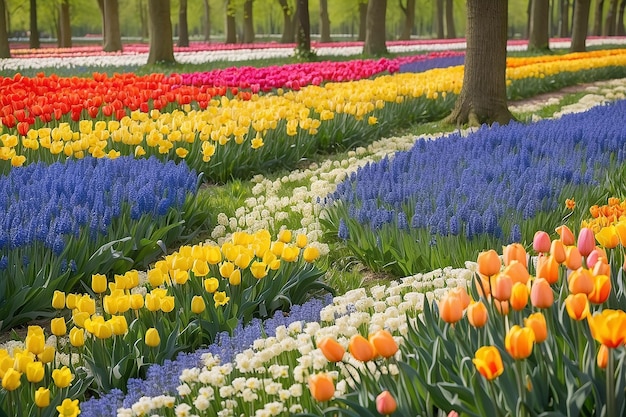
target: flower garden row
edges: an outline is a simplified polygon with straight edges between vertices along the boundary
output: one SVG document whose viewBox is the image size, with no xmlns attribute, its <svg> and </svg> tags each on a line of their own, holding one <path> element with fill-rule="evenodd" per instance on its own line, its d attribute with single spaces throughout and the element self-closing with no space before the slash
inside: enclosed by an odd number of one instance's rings
<svg viewBox="0 0 626 417">
<path fill-rule="evenodd" d="M 77 410 L 75 403 L 68 402 L 61 404 L 64 398 L 81 398 L 86 390 L 102 393 L 144 372 L 148 363 L 161 362 L 177 353 L 177 345 L 188 350 L 213 342 L 220 331 L 225 330 L 232 334 L 240 323 L 249 322 L 256 317 L 268 317 L 276 310 L 289 308 L 291 304 L 301 304 L 315 291 L 329 290 L 321 282 L 322 271 L 310 265 L 320 253 L 306 235 L 291 236 L 285 228 L 273 242 L 267 230 L 258 234 L 235 234 L 220 246 L 204 245 L 183 246 L 178 252 L 153 265 L 139 288 L 139 274 L 128 270 L 145 259 L 149 262 L 173 240 L 161 239 L 169 233 L 164 230 L 155 236 L 151 234 L 156 230 L 175 228 L 172 239 L 180 239 L 195 227 L 184 230 L 189 225 L 202 223 L 208 214 L 199 214 L 197 209 L 180 209 L 186 204 L 193 205 L 197 176 L 186 164 L 167 164 L 152 158 L 144 160 L 154 165 L 144 167 L 125 165 L 137 162 L 132 158 L 102 159 L 79 158 L 76 165 L 86 160 L 86 171 L 102 166 L 108 174 L 120 171 L 139 172 L 153 171 L 160 173 L 175 168 L 183 187 L 167 188 L 168 181 L 161 182 L 148 176 L 136 182 L 129 178 L 113 183 L 89 182 L 77 171 L 71 171 L 72 163 L 50 165 L 50 178 L 43 189 L 22 192 L 23 184 L 33 180 L 19 175 L 27 169 L 40 169 L 43 165 L 33 164 L 26 167 L 12 168 L 6 178 L 10 178 L 7 195 L 17 196 L 15 200 L 6 199 L 10 207 L 22 198 L 29 199 L 41 192 L 45 201 L 50 201 L 48 216 L 22 229 L 18 221 L 6 220 L 13 228 L 11 233 L 7 232 L 7 266 L 21 265 L 32 269 L 33 247 L 20 249 L 9 246 L 20 242 L 32 243 L 32 239 L 39 239 L 35 252 L 41 252 L 48 243 L 46 260 L 55 259 L 69 275 L 81 272 L 82 290 L 93 295 L 56 293 L 55 298 L 48 294 L 48 304 L 51 299 L 61 314 L 50 329 L 58 338 L 58 354 L 50 356 L 50 350 L 43 347 L 44 334 L 34 327 L 26 344 L 35 351 L 23 352 L 18 362 L 14 353 L 6 352 L 1 362 L 4 402 L 15 410 L 19 407 L 43 405 L 47 397 L 52 406 L 41 407 L 48 413 L 53 413 L 56 406 L 61 406 L 64 414 L 70 415 Z M 287 364 L 279 363 L 284 359 L 276 359 L 278 367 L 271 368 L 266 379 L 229 381 L 224 390 L 211 388 L 208 380 L 190 378 L 187 385 L 177 391 L 183 400 L 165 398 L 137 401 L 140 405 L 126 404 L 139 410 L 178 403 L 173 415 L 189 412 L 193 406 L 198 412 L 219 406 L 224 415 L 235 409 L 253 416 L 260 407 L 259 415 L 274 415 L 290 412 L 320 413 L 327 395 L 330 381 L 335 395 L 336 382 L 340 389 L 337 394 L 345 393 L 348 399 L 342 403 L 361 412 L 358 407 L 374 409 L 371 395 L 376 393 L 372 386 L 358 393 L 358 400 L 353 401 L 356 395 L 349 376 L 344 375 L 343 383 L 339 384 L 341 372 L 333 373 L 337 378 L 333 381 L 323 376 L 315 379 L 310 394 L 306 386 L 318 363 L 314 361 L 308 370 L 302 370 L 301 378 L 290 370 L 306 359 L 290 357 Z M 79 270 L 80 260 L 62 258 L 54 251 L 65 250 L 63 243 L 81 248 L 95 234 L 102 233 L 113 218 L 116 224 L 108 227 L 119 231 L 119 239 L 112 239 L 114 230 L 107 230 L 108 243 L 98 242 L 100 260 L 109 260 L 90 270 Z M 396 334 L 393 344 L 385 333 L 379 333 L 378 351 L 402 342 L 397 327 L 388 329 Z M 407 391 L 384 395 L 380 403 L 405 405 L 402 395 L 415 395 Z M 86 188 L 94 191 L 85 201 L 68 191 L 76 187 L 77 175 Z M 231 365 L 217 368 L 217 359 L 207 359 L 207 372 L 225 372 Z M 277 386 L 267 389 L 270 379 L 284 378 L 289 387 L 286 391 Z M 358 380 L 368 379 L 368 371 L 357 363 L 351 363 L 359 373 Z M 572 189 L 572 197 L 585 204 L 583 188 Z M 416 304 L 416 312 L 423 307 L 418 294 L 403 297 Z M 436 400 L 436 408 L 462 410 L 458 403 L 453 406 Z M 82 230 L 72 230 L 74 219 L 88 219 Z M 127 241 L 125 236 L 132 236 L 136 239 L 123 252 L 117 248 Z M 348 350 L 354 356 L 358 345 L 367 350 L 369 346 L 361 340 Z M 311 348 L 297 349 L 299 353 L 314 351 L 318 341 L 310 338 Z M 115 216 L 107 206 L 113 202 L 123 209 Z M 259 394 L 260 386 L 268 396 L 277 391 L 277 402 Z M 60 243 L 54 234 L 66 232 L 69 240 Z M 492 172 L 489 181 L 502 180 L 504 173 Z M 604 167 L 607 175 L 614 171 L 613 160 Z M 32 400 L 35 391 L 30 388 L 41 388 L 38 402 Z M 59 208 L 70 198 L 71 212 Z M 607 187 L 605 192 L 619 194 L 619 187 Z M 526 157 L 523 163 L 528 167 L 538 162 Z M 96 271 L 116 279 L 107 286 L 105 275 L 98 275 Z M 387 374 L 394 374 L 399 367 L 385 367 Z M 591 409 L 602 400 L 595 395 Z M 28 367 L 32 362 L 37 369 L 28 374 Z M 155 183 L 155 188 L 141 188 L 146 183 Z M 197 388 L 191 403 L 183 404 Z M 489 136 L 485 131 L 479 131 L 476 137 Z M 95 208 L 104 208 L 105 214 L 101 216 Z M 362 326 L 360 330 L 366 337 L 369 331 Z M 396 103 L 399 112 L 406 103 Z M 163 219 L 156 228 L 153 219 Z M 35 174 L 44 177 L 49 173 L 40 171 Z M 611 176 L 613 181 L 619 185 L 619 177 Z M 582 161 L 589 165 L 591 154 Z M 411 284 L 422 292 L 423 285 Z M 147 231 L 145 239 L 137 229 Z M 234 387 L 244 383 L 240 393 Z M 65 334 L 69 334 L 69 341 L 63 344 Z M 53 226 L 46 230 L 46 219 Z M 192 387 L 196 381 L 206 385 Z M 388 319 L 383 317 L 379 323 L 388 323 Z M 303 407 L 290 409 L 286 404 Z M 89 256 L 92 249 L 82 249 Z M 177 158 L 187 157 L 180 151 Z M 357 126 L 368 129 L 368 123 Z M 119 156 L 114 150 L 109 157 Z M 404 304 L 403 312 L 411 310 Z M 528 134 L 521 129 L 516 134 Z M 371 363 L 368 358 L 359 363 Z M 136 411 L 121 411 L 123 415 Z M 62 368 L 62 357 L 67 368 Z M 385 380 L 374 375 L 374 380 Z M 107 137 L 102 128 L 100 135 Z M 286 401 L 293 396 L 293 403 Z M 5 278 L 2 283 L 12 282 Z M 269 358 L 267 351 L 262 357 Z M 614 154 L 620 158 L 618 149 Z M 141 221 L 144 212 L 146 221 Z M 561 380 L 555 377 L 554 384 Z M 63 306 L 69 309 L 63 313 Z M 84 122 L 83 129 L 88 130 Z"/>
</svg>

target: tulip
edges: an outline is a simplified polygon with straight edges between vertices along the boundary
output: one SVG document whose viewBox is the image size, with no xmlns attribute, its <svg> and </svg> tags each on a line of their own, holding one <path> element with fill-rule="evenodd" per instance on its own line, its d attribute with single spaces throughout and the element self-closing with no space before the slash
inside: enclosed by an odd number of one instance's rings
<svg viewBox="0 0 626 417">
<path fill-rule="evenodd" d="M 45 344 L 45 338 L 43 330 L 40 326 L 28 326 L 28 330 L 27 335 L 25 339 L 25 346 L 28 351 L 36 355 L 43 352 Z"/>
<path fill-rule="evenodd" d="M 395 412 L 397 408 L 397 404 L 395 399 L 389 391 L 385 390 L 377 396 L 375 401 L 376 403 L 376 408 L 379 414 L 384 415 L 389 415 Z"/>
<path fill-rule="evenodd" d="M 136 293 L 130 295 L 130 308 L 134 310 L 138 310 L 142 308 L 144 305 L 144 299 L 142 294 Z"/>
<path fill-rule="evenodd" d="M 595 246 L 595 239 L 593 230 L 584 226 L 580 231 L 578 236 L 577 245 L 579 252 L 583 257 L 587 257 L 593 250 Z"/>
<path fill-rule="evenodd" d="M 513 284 L 517 282 L 520 282 L 524 284 L 528 283 L 529 277 L 529 273 L 526 266 L 516 260 L 512 260 L 507 267 L 506 266 L 502 272 L 502 274 L 507 275 L 511 278 Z"/>
<path fill-rule="evenodd" d="M 576 294 L 571 294 L 566 297 L 565 302 L 566 309 L 571 319 L 579 321 L 585 318 L 590 314 L 589 307 L 589 303 L 586 294 L 582 293 L 578 293 Z"/>
<path fill-rule="evenodd" d="M 147 346 L 151 347 L 155 347 L 159 346 L 160 342 L 160 338 L 158 330 L 154 328 L 150 328 L 146 331 L 145 336 L 145 342 Z"/>
<path fill-rule="evenodd" d="M 600 230 L 595 236 L 596 239 L 600 245 L 606 249 L 612 249 L 616 247 L 620 242 L 618 233 L 614 225 L 610 225 L 602 228 Z"/>
<path fill-rule="evenodd" d="M 58 310 L 66 308 L 65 307 L 65 293 L 61 291 L 57 290 L 55 290 L 53 294 L 52 302 L 52 306 L 53 308 Z"/>
<path fill-rule="evenodd" d="M 77 294 L 76 294 L 71 293 L 64 296 L 65 302 L 66 307 L 71 310 L 75 309 L 79 298 Z M 54 304 L 54 299 L 53 302 Z"/>
<path fill-rule="evenodd" d="M 546 256 L 541 254 L 537 259 L 537 263 L 536 278 L 543 278 L 547 280 L 549 284 L 554 284 L 558 282 L 559 276 L 559 264 L 556 260 L 554 256 L 550 255 Z"/>
<path fill-rule="evenodd" d="M 595 304 L 601 304 L 605 302 L 608 298 L 610 294 L 612 286 L 611 281 L 608 275 L 596 275 L 592 277 L 594 284 L 592 292 L 588 296 L 589 301 Z"/>
<path fill-rule="evenodd" d="M 296 244 L 299 248 L 303 248 L 307 245 L 308 241 L 306 234 L 301 234 L 303 233 L 296 235 Z"/>
<path fill-rule="evenodd" d="M 335 388 L 333 380 L 331 376 L 325 373 L 321 373 L 309 377 L 308 385 L 312 396 L 316 401 L 322 402 L 330 400 L 334 396 Z"/>
<path fill-rule="evenodd" d="M 475 287 L 479 295 L 482 297 L 488 298 L 491 294 L 491 287 L 490 278 L 479 274 L 475 274 L 474 281 Z"/>
<path fill-rule="evenodd" d="M 593 265 L 593 266 L 588 265 L 592 270 L 593 275 L 605 275 L 610 276 L 611 274 L 611 268 L 607 261 L 607 258 L 603 257 L 599 257 Z"/>
<path fill-rule="evenodd" d="M 491 249 L 490 250 L 479 253 L 477 260 L 478 268 L 479 273 L 485 276 L 491 276 L 496 274 L 500 271 L 501 267 L 501 261 L 499 256 L 495 250 Z"/>
<path fill-rule="evenodd" d="M 80 413 L 79 404 L 79 399 L 72 400 L 66 397 L 60 405 L 56 407 L 59 417 L 76 417 Z"/>
<path fill-rule="evenodd" d="M 45 364 L 49 363 L 53 361 L 56 355 L 56 349 L 52 346 L 47 346 L 49 345 L 45 346 L 43 352 L 37 355 L 38 360 L 44 364 Z"/>
<path fill-rule="evenodd" d="M 341 361 L 345 353 L 345 350 L 343 346 L 339 344 L 336 340 L 330 337 L 325 337 L 318 342 L 317 346 L 329 362 L 336 362 Z"/>
<path fill-rule="evenodd" d="M 147 278 L 151 286 L 154 288 L 158 287 L 164 284 L 166 279 L 166 273 L 165 273 L 161 270 L 157 268 L 149 270 L 148 270 L 147 274 Z"/>
<path fill-rule="evenodd" d="M 206 306 L 204 300 L 202 296 L 195 296 L 192 298 L 191 305 L 191 311 L 195 314 L 200 314 L 205 311 Z"/>
<path fill-rule="evenodd" d="M 541 343 L 547 339 L 547 325 L 545 317 L 541 312 L 531 313 L 527 318 L 524 319 L 524 326 L 532 329 L 535 335 L 535 343 Z"/>
<path fill-rule="evenodd" d="M 160 301 L 160 308 L 164 313 L 168 313 L 172 311 L 174 309 L 175 305 L 175 301 L 174 296 L 164 296 Z"/>
<path fill-rule="evenodd" d="M 13 391 L 17 389 L 21 384 L 21 379 L 22 373 L 17 371 L 13 368 L 9 368 L 4 374 L 2 378 L 2 386 L 5 390 L 9 391 Z"/>
<path fill-rule="evenodd" d="M 35 356 L 30 352 L 26 350 L 23 351 L 19 350 L 14 353 L 14 362 L 13 366 L 17 371 L 22 373 L 26 372 L 27 368 L 30 363 L 34 362 Z"/>
<path fill-rule="evenodd" d="M 303 254 L 303 258 L 306 262 L 311 263 L 318 259 L 320 256 L 320 252 L 318 248 L 313 246 L 309 246 L 304 249 Z"/>
<path fill-rule="evenodd" d="M 547 254 L 550 250 L 551 244 L 551 240 L 547 232 L 543 231 L 537 231 L 534 236 L 533 241 L 533 249 L 538 253 L 542 253 Z"/>
<path fill-rule="evenodd" d="M 91 287 L 94 292 L 98 294 L 103 293 L 107 290 L 107 286 L 108 282 L 106 276 L 102 274 L 93 274 L 92 277 Z"/>
<path fill-rule="evenodd" d="M 576 270 L 582 266 L 582 257 L 577 247 L 571 246 L 566 248 L 566 257 L 565 264 L 569 270 Z"/>
<path fill-rule="evenodd" d="M 513 283 L 510 277 L 501 273 L 495 277 L 495 281 L 491 288 L 492 296 L 499 301 L 505 301 L 510 299 L 512 290 Z"/>
<path fill-rule="evenodd" d="M 84 331 L 85 330 L 74 327 L 70 330 L 69 337 L 70 343 L 75 347 L 79 347 L 83 346 L 85 342 Z"/>
<path fill-rule="evenodd" d="M 54 369 L 52 372 L 52 378 L 55 385 L 59 388 L 63 388 L 68 387 L 71 383 L 74 376 L 73 375 L 70 370 L 67 366 L 63 366 L 62 368 L 58 369 Z"/>
<path fill-rule="evenodd" d="M 593 277 L 591 273 L 588 269 L 581 267 L 571 272 L 568 278 L 568 286 L 570 293 L 574 294 L 583 293 L 586 295 L 591 293 L 594 288 L 594 282 Z"/>
<path fill-rule="evenodd" d="M 495 346 L 482 346 L 476 351 L 475 356 L 472 360 L 478 372 L 488 380 L 492 380 L 502 374 L 504 369 L 503 363 L 500 352 Z"/>
<path fill-rule="evenodd" d="M 34 397 L 35 403 L 37 407 L 42 408 L 48 407 L 50 403 L 50 391 L 48 388 L 40 387 L 35 391 Z"/>
<path fill-rule="evenodd" d="M 477 328 L 483 327 L 486 323 L 488 319 L 488 313 L 487 309 L 485 305 L 481 300 L 477 302 L 472 302 L 467 308 L 466 313 L 469 323 L 473 326 Z"/>
<path fill-rule="evenodd" d="M 128 330 L 128 324 L 125 316 L 121 315 L 117 315 L 110 318 L 107 323 L 108 327 L 110 327 L 113 335 L 120 336 L 125 334 Z"/>
<path fill-rule="evenodd" d="M 224 278 L 229 278 L 235 269 L 235 265 L 232 262 L 226 261 L 222 263 L 222 264 L 219 268 L 220 275 Z"/>
<path fill-rule="evenodd" d="M 51 328 L 51 332 L 56 336 L 63 336 L 66 334 L 67 330 L 65 320 L 64 318 L 60 317 L 61 318 L 56 318 L 52 319 L 50 324 Z"/>
<path fill-rule="evenodd" d="M 208 278 L 203 281 L 205 290 L 209 293 L 214 293 L 219 287 L 219 281 L 215 278 Z"/>
<path fill-rule="evenodd" d="M 624 247 L 626 247 L 626 221 L 622 220 L 615 224 L 615 230 L 619 238 L 619 240 L 620 244 Z"/>
<path fill-rule="evenodd" d="M 254 261 L 250 266 L 250 271 L 252 274 L 256 279 L 261 279 L 267 276 L 268 268 L 266 264 L 264 262 L 260 261 Z"/>
<path fill-rule="evenodd" d="M 502 301 L 496 300 L 498 299 L 493 299 L 493 304 L 496 309 L 501 315 L 505 315 L 509 314 L 510 308 L 510 304 L 508 300 Z"/>
<path fill-rule="evenodd" d="M 384 358 L 388 358 L 396 354 L 398 350 L 398 344 L 390 333 L 387 330 L 381 329 L 369 336 L 369 341 L 374 347 L 377 353 Z"/>
<path fill-rule="evenodd" d="M 530 295 L 531 303 L 534 307 L 541 308 L 547 308 L 551 307 L 554 302 L 554 294 L 552 289 L 550 285 L 546 279 L 542 278 L 536 278 L 533 283 L 531 288 Z"/>
<path fill-rule="evenodd" d="M 592 316 L 588 316 L 588 321 L 592 335 L 598 342 L 610 348 L 615 348 L 624 344 L 626 340 L 626 314 L 623 310 L 603 309 L 600 313 L 596 313 Z"/>
<path fill-rule="evenodd" d="M 503 255 L 504 265 L 507 266 L 514 260 L 520 262 L 527 269 L 527 253 L 524 247 L 519 243 L 512 243 L 504 247 L 503 251 Z"/>
<path fill-rule="evenodd" d="M 189 277 L 189 272 L 186 270 L 180 269 L 176 269 L 171 271 L 172 280 L 178 285 L 183 285 L 188 281 Z"/>
<path fill-rule="evenodd" d="M 521 327 L 518 325 L 513 325 L 507 333 L 505 339 L 505 347 L 507 351 L 514 359 L 519 360 L 527 358 L 532 353 L 532 349 L 535 341 L 535 335 L 533 329 L 528 327 Z"/>
<path fill-rule="evenodd" d="M 523 310 L 526 306 L 528 302 L 529 292 L 527 285 L 520 282 L 516 282 L 512 288 L 511 295 L 509 301 L 511 306 L 514 310 L 519 311 Z"/>
<path fill-rule="evenodd" d="M 296 261 L 299 255 L 300 251 L 300 250 L 297 246 L 285 245 L 281 254 L 280 255 L 281 259 L 286 262 L 292 262 Z"/>
<path fill-rule="evenodd" d="M 32 383 L 38 383 L 43 379 L 44 375 L 44 368 L 43 363 L 38 361 L 30 362 L 26 367 L 26 376 L 28 381 Z"/>
<path fill-rule="evenodd" d="M 565 246 L 570 246 L 575 244 L 575 239 L 574 235 L 570 229 L 565 225 L 562 225 L 558 227 L 554 230 L 559 234 L 561 240 Z"/>
<path fill-rule="evenodd" d="M 89 313 L 87 314 L 91 315 L 95 314 L 96 308 L 95 304 L 95 300 L 88 296 L 89 295 L 84 295 L 77 300 L 77 304 L 76 307 L 77 307 L 79 311 Z"/>
<path fill-rule="evenodd" d="M 455 295 L 450 293 L 446 293 L 439 301 L 439 310 L 440 316 L 443 321 L 447 323 L 453 324 L 457 322 L 462 318 L 463 314 L 463 310 L 462 303 L 459 297 Z"/>
<path fill-rule="evenodd" d="M 561 240 L 553 240 L 551 246 L 550 251 L 550 255 L 552 255 L 556 261 L 557 263 L 562 264 L 566 259 L 566 251 L 565 246 Z"/>
<path fill-rule="evenodd" d="M 598 367 L 602 369 L 606 369 L 608 362 L 608 358 L 611 353 L 610 349 L 606 346 L 604 345 L 600 345 L 597 356 L 596 362 Z"/>
<path fill-rule="evenodd" d="M 282 229 L 279 233 L 278 238 L 279 241 L 284 243 L 288 243 L 291 241 L 292 237 L 292 233 L 290 230 L 286 229 Z"/>
<path fill-rule="evenodd" d="M 465 287 L 454 287 L 447 292 L 451 295 L 458 297 L 460 301 L 462 309 L 465 309 L 470 304 L 471 300 L 471 299 Z"/>
<path fill-rule="evenodd" d="M 229 280 L 229 284 L 232 286 L 237 286 L 241 284 L 241 270 L 237 268 L 238 269 L 234 269 L 228 278 Z"/>
<path fill-rule="evenodd" d="M 586 264 L 588 268 L 594 268 L 595 264 L 601 259 L 603 259 L 606 264 L 607 262 L 608 256 L 603 248 L 599 247 L 596 246 L 594 249 L 587 258 L 586 260 Z"/>
<path fill-rule="evenodd" d="M 359 334 L 355 334 L 351 339 L 349 344 L 348 349 L 351 355 L 357 360 L 362 362 L 366 362 L 372 360 L 375 356 L 376 353 L 373 345 L 366 338 Z"/>
</svg>

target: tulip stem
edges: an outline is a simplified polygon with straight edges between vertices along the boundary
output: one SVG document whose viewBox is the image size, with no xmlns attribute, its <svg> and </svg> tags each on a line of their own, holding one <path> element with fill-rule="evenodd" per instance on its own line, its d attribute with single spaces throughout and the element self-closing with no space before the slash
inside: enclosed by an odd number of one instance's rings
<svg viewBox="0 0 626 417">
<path fill-rule="evenodd" d="M 607 416 L 614 416 L 618 414 L 616 414 L 615 393 L 615 374 L 614 370 L 615 366 L 615 360 L 614 355 L 613 348 L 608 348 L 608 360 L 606 370 L 606 377 L 607 395 L 606 404 Z"/>
<path fill-rule="evenodd" d="M 516 372 L 516 376 L 518 388 L 519 401 L 522 403 L 520 409 L 521 413 L 519 417 L 525 417 L 527 414 L 525 410 L 525 385 L 524 381 L 525 367 L 525 360 L 516 360 L 515 363 Z"/>
</svg>

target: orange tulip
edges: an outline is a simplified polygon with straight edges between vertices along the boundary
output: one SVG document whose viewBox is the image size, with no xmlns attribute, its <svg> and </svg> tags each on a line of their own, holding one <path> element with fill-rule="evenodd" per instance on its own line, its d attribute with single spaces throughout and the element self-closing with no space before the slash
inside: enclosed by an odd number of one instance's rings
<svg viewBox="0 0 626 417">
<path fill-rule="evenodd" d="M 483 327 L 486 323 L 488 319 L 488 313 L 487 309 L 485 305 L 481 300 L 477 302 L 472 302 L 467 308 L 466 313 L 468 320 L 473 327 L 479 328 Z"/>
<path fill-rule="evenodd" d="M 580 254 L 585 257 L 591 253 L 595 246 L 595 239 L 593 230 L 584 226 L 580 231 L 578 236 L 577 245 Z"/>
<path fill-rule="evenodd" d="M 345 349 L 334 339 L 330 337 L 325 337 L 318 342 L 317 346 L 321 351 L 328 361 L 332 362 L 336 362 L 341 361 L 345 353 Z"/>
<path fill-rule="evenodd" d="M 553 240 L 551 245 L 550 252 L 550 253 L 559 264 L 562 264 L 566 259 L 566 255 L 565 246 L 561 240 Z"/>
<path fill-rule="evenodd" d="M 529 292 L 528 286 L 520 282 L 516 282 L 512 288 L 510 299 L 509 301 L 512 308 L 517 311 L 520 311 L 525 308 L 528 302 Z"/>
<path fill-rule="evenodd" d="M 476 351 L 475 356 L 472 360 L 478 372 L 488 380 L 492 380 L 502 374 L 504 369 L 503 363 L 500 352 L 495 346 L 482 346 Z"/>
<path fill-rule="evenodd" d="M 462 318 L 463 312 L 462 303 L 458 296 L 453 294 L 447 293 L 439 300 L 439 311 L 441 319 L 447 323 L 453 324 L 457 322 Z"/>
<path fill-rule="evenodd" d="M 476 274 L 474 280 L 475 287 L 479 295 L 483 297 L 487 297 L 491 295 L 491 286 L 489 277 L 484 276 L 480 274 Z"/>
<path fill-rule="evenodd" d="M 359 334 L 355 334 L 351 339 L 349 344 L 348 349 L 351 355 L 357 360 L 362 362 L 366 362 L 371 360 L 375 357 L 376 353 L 373 345 L 366 338 Z"/>
<path fill-rule="evenodd" d="M 537 231 L 534 236 L 533 241 L 533 248 L 536 252 L 541 253 L 549 253 L 551 245 L 551 240 L 547 232 L 543 231 Z"/>
<path fill-rule="evenodd" d="M 559 277 L 559 264 L 556 260 L 554 256 L 550 255 L 547 256 L 541 255 L 537 259 L 537 267 L 536 276 L 539 278 L 543 278 L 547 280 L 549 284 L 554 284 L 558 281 Z"/>
<path fill-rule="evenodd" d="M 519 261 L 514 260 L 509 263 L 509 265 L 505 267 L 502 273 L 509 276 L 513 283 L 520 282 L 524 284 L 528 282 L 529 277 L 529 273 L 526 266 L 525 266 Z"/>
<path fill-rule="evenodd" d="M 592 277 L 594 284 L 592 292 L 588 296 L 589 301 L 595 304 L 601 304 L 605 302 L 608 298 L 610 294 L 612 286 L 611 281 L 608 275 L 596 275 Z"/>
<path fill-rule="evenodd" d="M 511 297 L 511 293 L 513 285 L 512 279 L 508 276 L 501 273 L 493 277 L 495 278 L 491 289 L 493 297 L 499 301 L 506 301 Z"/>
<path fill-rule="evenodd" d="M 602 369 L 605 369 L 608 363 L 608 358 L 611 353 L 609 348 L 608 347 L 604 345 L 600 345 L 597 356 L 597 366 Z"/>
<path fill-rule="evenodd" d="M 534 307 L 541 308 L 547 308 L 551 307 L 554 301 L 554 294 L 552 289 L 550 285 L 546 279 L 542 278 L 536 278 L 533 283 L 531 289 L 530 293 L 531 303 Z"/>
<path fill-rule="evenodd" d="M 566 258 L 565 263 L 567 267 L 571 270 L 576 270 L 582 266 L 582 257 L 577 247 L 571 246 L 566 248 Z"/>
<path fill-rule="evenodd" d="M 379 414 L 384 415 L 389 415 L 395 412 L 397 408 L 397 404 L 395 399 L 389 391 L 384 391 L 378 395 L 375 400 L 376 404 L 376 408 Z"/>
<path fill-rule="evenodd" d="M 610 276 L 611 272 L 611 268 L 607 261 L 607 259 L 603 257 L 599 257 L 596 261 L 593 265 L 594 266 L 588 266 L 594 269 L 592 270 L 593 275 L 605 275 Z"/>
<path fill-rule="evenodd" d="M 504 265 L 506 266 L 510 265 L 511 261 L 515 260 L 521 263 L 525 267 L 527 267 L 527 253 L 524 247 L 519 243 L 512 243 L 504 247 L 503 251 L 503 255 Z"/>
<path fill-rule="evenodd" d="M 374 347 L 377 353 L 384 358 L 388 358 L 394 355 L 398 350 L 398 345 L 394 338 L 387 330 L 381 329 L 376 332 L 369 337 L 369 341 Z"/>
<path fill-rule="evenodd" d="M 592 335 L 598 342 L 610 348 L 615 348 L 623 345 L 626 341 L 626 313 L 622 310 L 605 309 L 600 312 L 588 317 L 588 321 Z"/>
<path fill-rule="evenodd" d="M 596 240 L 600 243 L 600 245 L 606 249 L 612 249 L 616 247 L 620 242 L 618 233 L 614 225 L 610 225 L 602 228 L 595 236 Z"/>
<path fill-rule="evenodd" d="M 594 288 L 594 283 L 593 278 L 591 272 L 587 269 L 581 267 L 571 272 L 568 278 L 568 286 L 570 293 L 574 294 L 583 293 L 586 295 L 591 293 Z"/>
<path fill-rule="evenodd" d="M 575 239 L 574 235 L 570 229 L 566 225 L 562 225 L 558 227 L 554 230 L 559 234 L 561 240 L 565 246 L 568 246 L 575 245 Z"/>
<path fill-rule="evenodd" d="M 508 300 L 504 301 L 500 301 L 494 298 L 493 303 L 493 304 L 498 312 L 503 315 L 507 315 L 509 313 L 510 309 L 510 305 Z"/>
<path fill-rule="evenodd" d="M 488 276 L 494 275 L 500 271 L 501 267 L 501 261 L 499 256 L 495 250 L 491 249 L 490 250 L 479 253 L 477 260 L 478 268 L 478 272 L 483 275 Z"/>
<path fill-rule="evenodd" d="M 448 291 L 448 293 L 459 298 L 462 308 L 463 309 L 467 308 L 471 301 L 471 299 L 467 291 L 464 287 L 456 287 Z"/>
<path fill-rule="evenodd" d="M 328 401 L 334 396 L 335 390 L 334 382 L 331 376 L 325 373 L 320 373 L 310 377 L 308 383 L 311 394 L 314 399 L 320 402 Z"/>
<path fill-rule="evenodd" d="M 507 351 L 514 359 L 518 360 L 527 358 L 531 354 L 535 340 L 535 335 L 533 329 L 528 327 L 521 327 L 518 325 L 514 325 L 510 329 L 505 338 L 505 347 Z"/>
<path fill-rule="evenodd" d="M 571 319 L 579 321 L 585 318 L 590 314 L 589 307 L 589 303 L 586 294 L 582 293 L 578 293 L 576 294 L 571 294 L 566 297 L 565 302 L 566 309 Z"/>
<path fill-rule="evenodd" d="M 531 313 L 527 318 L 524 319 L 524 323 L 525 327 L 531 328 L 535 335 L 535 343 L 541 343 L 547 339 L 547 325 L 545 317 L 541 312 Z"/>
</svg>

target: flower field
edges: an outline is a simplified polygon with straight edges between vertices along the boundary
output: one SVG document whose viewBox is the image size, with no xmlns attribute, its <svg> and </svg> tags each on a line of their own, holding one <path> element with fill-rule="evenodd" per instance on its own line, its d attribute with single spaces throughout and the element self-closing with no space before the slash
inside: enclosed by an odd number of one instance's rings
<svg viewBox="0 0 626 417">
<path fill-rule="evenodd" d="M 574 114 L 539 120 L 538 109 L 511 108 L 522 122 L 434 135 L 384 138 L 416 124 L 433 126 L 451 110 L 463 82 L 463 52 L 440 49 L 417 55 L 255 67 L 249 66 L 190 73 L 148 74 L 95 72 L 89 77 L 41 73 L 0 77 L 0 330 L 6 334 L 24 327 L 0 347 L 0 416 L 279 416 L 368 415 L 481 416 L 609 416 L 626 414 L 626 323 L 623 269 L 626 241 L 624 174 L 626 152 L 624 82 L 607 81 L 584 98 L 594 103 Z M 581 53 L 507 58 L 507 93 L 511 101 L 575 84 L 626 78 L 626 50 L 614 48 Z M 389 278 L 371 283 L 333 280 L 336 269 L 353 264 Z M 64 58 L 64 51 L 47 51 L 46 59 Z"/>
</svg>

